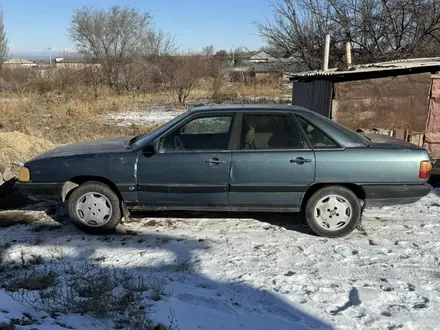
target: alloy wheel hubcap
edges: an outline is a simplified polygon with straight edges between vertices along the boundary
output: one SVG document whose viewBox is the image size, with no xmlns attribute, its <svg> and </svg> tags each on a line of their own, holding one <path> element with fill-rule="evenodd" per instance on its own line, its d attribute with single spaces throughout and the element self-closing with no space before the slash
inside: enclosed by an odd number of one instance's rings
<svg viewBox="0 0 440 330">
<path fill-rule="evenodd" d="M 351 206 L 347 200 L 343 197 L 339 195 L 328 195 L 319 200 L 315 207 L 314 212 L 314 217 L 318 225 L 324 229 L 332 231 L 341 229 L 348 225 L 352 215 L 352 210 Z"/>
<path fill-rule="evenodd" d="M 91 192 L 83 195 L 79 198 L 76 204 L 76 212 L 81 222 L 88 226 L 95 227 L 99 227 L 104 225 L 108 222 L 112 215 L 112 207 L 109 199 L 105 196 L 99 193 Z"/>
</svg>

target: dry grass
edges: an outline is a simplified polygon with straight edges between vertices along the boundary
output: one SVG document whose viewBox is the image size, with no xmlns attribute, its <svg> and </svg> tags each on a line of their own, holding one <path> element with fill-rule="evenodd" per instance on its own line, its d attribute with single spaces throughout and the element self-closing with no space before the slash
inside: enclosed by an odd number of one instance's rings
<svg viewBox="0 0 440 330">
<path fill-rule="evenodd" d="M 45 290 L 56 285 L 57 285 L 57 274 L 53 272 L 47 272 L 49 273 L 41 274 L 31 273 L 29 275 L 15 281 L 12 281 L 4 288 L 8 291 L 12 292 L 16 292 L 20 290 L 35 291 Z"/>
<path fill-rule="evenodd" d="M 256 82 L 248 84 L 234 83 L 224 83 L 221 88 L 220 91 L 221 98 L 225 101 L 232 102 L 236 101 L 238 103 L 251 100 L 251 99 L 259 97 L 265 97 L 269 99 L 284 97 L 290 94 L 290 90 L 284 88 L 278 83 L 254 83 Z M 200 87 L 191 93 L 190 102 L 199 99 L 210 99 L 213 93 L 212 84 L 210 81 L 206 82 Z"/>
<path fill-rule="evenodd" d="M 15 330 L 16 328 L 14 324 L 0 324 L 0 330 Z"/>
<path fill-rule="evenodd" d="M 119 328 L 122 324 L 127 329 L 143 329 L 147 330 L 162 329 L 175 329 L 175 327 L 167 328 L 150 320 L 147 315 L 147 305 L 150 303 L 144 293 L 151 292 L 151 301 L 160 300 L 163 293 L 163 287 L 146 281 L 143 277 L 133 275 L 126 271 L 117 271 L 113 269 L 107 269 L 84 262 L 78 263 L 63 259 L 55 263 L 49 263 L 39 270 L 35 268 L 27 271 L 23 270 L 7 282 L 4 288 L 13 299 L 27 306 L 55 315 L 70 313 L 87 314 L 95 318 L 107 328 Z"/>
<path fill-rule="evenodd" d="M 0 103 L 0 129 L 7 132 L 18 131 L 37 137 L 43 138 L 57 144 L 71 143 L 90 139 L 135 134 L 149 128 L 140 126 L 136 127 L 120 127 L 103 122 L 101 115 L 117 111 L 138 110 L 149 105 L 150 99 L 145 97 L 115 96 L 106 96 L 96 100 L 84 96 L 58 95 L 49 94 L 45 95 L 32 94 L 11 97 L 5 96 L 6 100 Z"/>
<path fill-rule="evenodd" d="M 134 125 L 130 127 L 122 127 L 103 121 L 102 116 L 109 113 L 124 111 L 137 111 L 161 104 L 174 104 L 176 97 L 172 92 L 160 92 L 145 94 L 129 94 L 119 95 L 109 90 L 102 92 L 100 97 L 96 101 L 91 90 L 78 88 L 75 92 L 56 93 L 52 92 L 44 94 L 39 93 L 5 94 L 0 94 L 0 131 L 10 132 L 15 131 L 21 132 L 48 140 L 55 144 L 71 143 L 85 140 L 121 136 L 130 136 L 148 131 L 158 125 Z M 280 97 L 290 94 L 288 90 L 273 84 L 254 84 L 244 85 L 236 83 L 223 84 L 221 91 L 223 100 L 241 102 L 245 99 L 250 99 L 256 97 Z M 207 81 L 202 88 L 195 90 L 190 96 L 188 103 L 195 102 L 201 99 L 209 101 L 212 94 L 211 84 Z"/>
<path fill-rule="evenodd" d="M 28 224 L 35 222 L 40 220 L 40 218 L 37 214 L 27 213 L 26 213 L 22 211 L 3 211 L 5 212 L 0 212 L 0 228 L 5 228 L 17 225 Z"/>
</svg>

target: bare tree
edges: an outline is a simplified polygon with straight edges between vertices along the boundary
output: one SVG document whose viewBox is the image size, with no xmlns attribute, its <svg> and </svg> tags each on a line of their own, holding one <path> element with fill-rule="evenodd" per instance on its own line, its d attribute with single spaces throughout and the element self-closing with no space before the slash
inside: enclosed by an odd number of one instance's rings
<svg viewBox="0 0 440 330">
<path fill-rule="evenodd" d="M 209 72 L 212 79 L 212 92 L 213 90 L 212 99 L 216 102 L 221 102 L 222 100 L 222 88 L 224 84 L 224 75 L 223 64 L 220 58 L 216 56 L 212 56 L 212 57 L 209 64 Z"/>
<path fill-rule="evenodd" d="M 324 36 L 329 32 L 332 36 L 330 55 L 330 61 L 333 66 L 342 66 L 344 62 L 344 49 L 346 40 L 352 42 L 353 60 L 357 63 L 364 63 L 412 57 L 439 55 L 437 50 L 440 45 L 440 0 L 277 0 L 272 6 L 274 15 L 271 20 L 256 23 L 259 33 L 269 46 L 283 51 L 286 55 L 295 57 L 303 69 L 319 69 L 322 65 Z"/>
<path fill-rule="evenodd" d="M 118 6 L 114 6 L 107 10 L 98 10 L 87 7 L 80 8 L 74 12 L 69 33 L 71 39 L 77 43 L 79 50 L 94 57 L 100 62 L 108 84 L 113 87 L 118 83 L 119 76 L 124 66 L 129 64 L 133 56 L 139 53 L 142 42 L 147 36 L 149 32 L 150 14 L 139 12 L 135 9 L 127 7 L 122 8 Z"/>
<path fill-rule="evenodd" d="M 210 45 L 202 48 L 202 55 L 204 59 L 205 63 L 204 63 L 206 70 L 205 74 L 207 78 L 210 78 L 212 82 L 212 99 L 216 102 L 220 102 L 222 98 L 221 91 L 224 81 L 224 70 L 225 60 L 221 57 L 224 56 L 227 61 L 227 53 L 226 51 L 214 53 L 214 45 Z"/>
<path fill-rule="evenodd" d="M 189 53 L 176 56 L 163 58 L 161 65 L 161 72 L 171 89 L 176 93 L 179 104 L 184 105 L 189 95 L 195 88 L 199 86 L 200 81 L 207 73 L 206 59 L 202 56 Z"/>
<path fill-rule="evenodd" d="M 215 53 L 215 57 L 223 64 L 227 64 L 228 58 L 228 52 L 225 50 L 220 50 Z"/>
<path fill-rule="evenodd" d="M 142 55 L 146 56 L 150 61 L 155 61 L 162 56 L 171 55 L 175 53 L 179 48 L 178 44 L 175 37 L 168 33 L 160 29 L 151 29 L 146 35 L 143 40 L 141 50 Z"/>
<path fill-rule="evenodd" d="M 0 9 L 0 60 L 1 62 L 5 61 L 8 55 L 9 50 L 8 45 L 8 40 L 6 36 L 4 25 L 4 22 L 3 9 Z"/>
<path fill-rule="evenodd" d="M 206 46 L 202 48 L 202 55 L 207 56 L 212 56 L 214 53 L 214 46 L 212 45 L 208 45 L 210 46 Z"/>
<path fill-rule="evenodd" d="M 86 67 L 82 68 L 79 72 L 81 80 L 84 84 L 86 86 L 92 91 L 95 99 L 96 100 L 99 98 L 102 86 L 104 85 L 104 81 L 103 72 L 101 68 L 96 66 L 90 67 L 92 68 Z"/>
</svg>

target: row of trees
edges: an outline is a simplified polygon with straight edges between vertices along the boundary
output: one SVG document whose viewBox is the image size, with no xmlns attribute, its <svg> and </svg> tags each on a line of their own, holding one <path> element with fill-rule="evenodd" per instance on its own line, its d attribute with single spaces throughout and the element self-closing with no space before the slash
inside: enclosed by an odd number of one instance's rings
<svg viewBox="0 0 440 330">
<path fill-rule="evenodd" d="M 427 57 L 439 55 L 440 39 L 440 0 L 278 0 L 272 4 L 273 18 L 263 22 L 257 22 L 256 25 L 262 38 L 271 47 L 282 52 L 288 56 L 294 56 L 300 64 L 302 69 L 319 69 L 322 65 L 325 35 L 330 34 L 332 38 L 330 53 L 330 64 L 337 67 L 344 64 L 345 44 L 348 40 L 352 45 L 353 59 L 355 63 L 368 63 L 414 57 Z"/>
<path fill-rule="evenodd" d="M 12 91 L 30 91 L 35 90 L 43 92 L 58 88 L 69 88 L 82 84 L 93 90 L 95 97 L 99 96 L 103 87 L 108 87 L 119 93 L 126 92 L 135 92 L 142 93 L 166 89 L 174 91 L 180 104 L 184 104 L 191 91 L 197 87 L 203 78 L 208 78 L 213 85 L 213 94 L 215 98 L 221 86 L 222 66 L 228 55 L 225 51 L 214 52 L 213 46 L 205 47 L 201 53 L 185 52 L 177 53 L 180 48 L 174 36 L 153 26 L 150 14 L 127 7 L 114 6 L 106 10 L 84 7 L 74 11 L 68 33 L 81 55 L 97 64 L 80 70 L 58 70 L 44 73 L 27 70 L 8 70 L 3 68 L 1 75 L 1 88 Z M 2 11 L 0 14 L 0 60 L 6 59 L 8 53 L 7 40 L 4 30 Z"/>
</svg>

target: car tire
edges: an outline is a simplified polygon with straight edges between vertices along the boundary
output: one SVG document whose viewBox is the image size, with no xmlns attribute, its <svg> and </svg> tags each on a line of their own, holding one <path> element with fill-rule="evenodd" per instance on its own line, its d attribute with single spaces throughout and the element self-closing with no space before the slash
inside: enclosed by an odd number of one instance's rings
<svg viewBox="0 0 440 330">
<path fill-rule="evenodd" d="M 354 193 L 349 189 L 345 187 L 336 185 L 322 188 L 317 191 L 308 199 L 304 212 L 306 222 L 310 229 L 316 234 L 320 236 L 331 238 L 343 237 L 351 233 L 357 226 L 361 219 L 362 211 L 360 201 Z"/>
<path fill-rule="evenodd" d="M 74 189 L 68 199 L 68 213 L 73 225 L 83 231 L 90 234 L 105 234 L 114 232 L 116 227 L 120 222 L 122 218 L 121 205 L 121 201 L 115 192 L 108 186 L 99 182 L 87 182 Z"/>
</svg>

